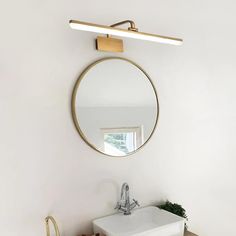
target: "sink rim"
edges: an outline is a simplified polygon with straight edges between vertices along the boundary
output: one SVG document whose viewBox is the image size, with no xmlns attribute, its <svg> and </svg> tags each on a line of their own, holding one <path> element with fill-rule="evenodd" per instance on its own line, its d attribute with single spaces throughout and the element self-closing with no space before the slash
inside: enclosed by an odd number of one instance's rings
<svg viewBox="0 0 236 236">
<path fill-rule="evenodd" d="M 161 209 L 157 207 L 152 205 L 148 205 L 148 206 L 139 207 L 133 210 L 132 211 L 131 215 L 124 215 L 125 214 L 121 212 L 117 212 L 113 213 L 97 218 L 93 219 L 92 222 L 94 223 L 96 221 L 101 220 L 105 218 L 111 217 L 116 215 L 120 215 L 126 217 L 132 216 L 132 214 L 136 212 L 136 211 L 140 211 L 141 210 L 150 208 L 157 209 L 161 211 L 167 212 L 168 213 L 180 219 L 180 221 L 182 220 L 186 220 L 186 219 L 171 212 L 167 211 L 163 209 Z"/>
</svg>

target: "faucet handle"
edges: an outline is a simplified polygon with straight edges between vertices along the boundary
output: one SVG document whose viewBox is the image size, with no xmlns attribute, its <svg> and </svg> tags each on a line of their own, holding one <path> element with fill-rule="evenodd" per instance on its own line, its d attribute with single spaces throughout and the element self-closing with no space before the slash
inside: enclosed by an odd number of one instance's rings
<svg viewBox="0 0 236 236">
<path fill-rule="evenodd" d="M 137 200 L 133 199 L 133 201 L 136 205 L 140 207 L 140 205 Z"/>
</svg>

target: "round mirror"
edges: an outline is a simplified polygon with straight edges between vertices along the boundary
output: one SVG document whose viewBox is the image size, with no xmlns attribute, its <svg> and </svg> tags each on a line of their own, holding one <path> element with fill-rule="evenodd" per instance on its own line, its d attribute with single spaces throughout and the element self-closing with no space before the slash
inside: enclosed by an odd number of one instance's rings
<svg viewBox="0 0 236 236">
<path fill-rule="evenodd" d="M 126 156 L 135 152 L 143 146 L 151 137 L 155 129 L 158 120 L 159 108 L 157 94 L 153 84 L 146 72 L 139 66 L 130 60 L 122 58 L 113 57 L 99 60 L 90 65 L 82 72 L 75 85 L 72 98 L 72 113 L 74 122 L 77 130 L 86 143 L 96 150 L 107 155 L 121 157 Z"/>
</svg>

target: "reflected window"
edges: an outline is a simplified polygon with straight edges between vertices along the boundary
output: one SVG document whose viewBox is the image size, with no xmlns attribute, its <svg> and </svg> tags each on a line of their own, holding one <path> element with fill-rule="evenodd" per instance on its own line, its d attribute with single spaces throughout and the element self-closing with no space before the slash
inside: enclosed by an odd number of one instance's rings
<svg viewBox="0 0 236 236">
<path fill-rule="evenodd" d="M 110 128 L 102 129 L 104 145 L 104 151 L 105 153 L 109 153 L 111 155 L 120 156 L 124 156 L 124 155 L 134 151 L 135 150 L 142 144 L 142 131 L 141 127 L 131 127 L 127 128 Z"/>
</svg>

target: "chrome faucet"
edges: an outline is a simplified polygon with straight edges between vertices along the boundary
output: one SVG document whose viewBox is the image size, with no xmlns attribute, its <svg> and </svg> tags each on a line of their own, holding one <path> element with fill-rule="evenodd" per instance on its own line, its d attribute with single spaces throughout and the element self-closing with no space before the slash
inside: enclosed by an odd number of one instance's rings
<svg viewBox="0 0 236 236">
<path fill-rule="evenodd" d="M 129 190 L 129 185 L 126 183 L 125 182 L 122 186 L 121 191 L 121 197 L 120 201 L 118 201 L 116 206 L 115 209 L 117 209 L 122 212 L 124 212 L 124 215 L 129 215 L 131 214 L 131 210 L 135 208 L 136 206 L 140 206 L 138 202 L 134 198 L 132 203 L 130 203 Z"/>
</svg>

